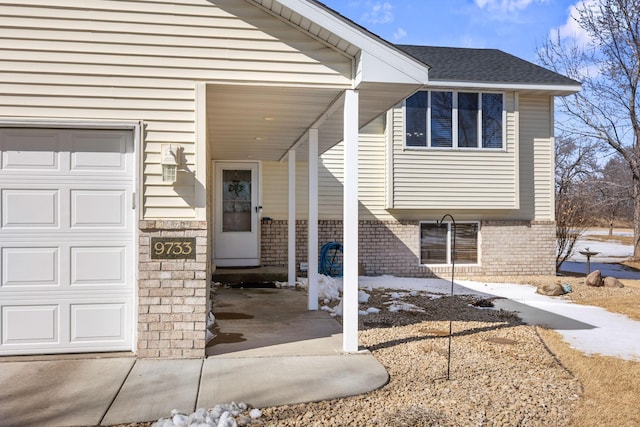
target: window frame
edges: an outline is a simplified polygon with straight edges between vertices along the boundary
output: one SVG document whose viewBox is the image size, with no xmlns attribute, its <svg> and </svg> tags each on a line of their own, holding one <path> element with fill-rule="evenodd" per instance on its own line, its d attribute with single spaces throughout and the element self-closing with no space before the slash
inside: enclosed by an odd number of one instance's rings
<svg viewBox="0 0 640 427">
<path fill-rule="evenodd" d="M 425 221 L 419 221 L 418 236 L 419 266 L 435 267 L 452 266 L 451 251 L 452 253 L 452 233 L 453 227 L 452 222 L 446 222 L 442 225 L 447 225 L 446 242 L 447 259 L 445 263 L 429 263 L 423 262 L 422 255 L 422 224 L 430 224 L 437 225 L 438 221 L 423 220 Z M 470 224 L 476 224 L 477 228 L 476 251 L 476 263 L 455 263 L 459 266 L 468 266 L 472 267 L 481 265 L 481 221 L 457 221 L 455 225 Z"/>
<path fill-rule="evenodd" d="M 490 91 L 438 88 L 418 91 L 420 92 L 427 92 L 426 124 L 426 144 L 420 146 L 407 144 L 407 98 L 403 99 L 402 108 L 403 113 L 402 130 L 403 146 L 404 150 L 444 150 L 467 151 L 507 151 L 507 123 L 506 92 L 502 91 Z M 431 121 L 432 97 L 432 92 L 450 92 L 452 95 L 452 108 L 451 112 L 452 118 L 452 143 L 451 147 L 441 146 L 432 146 L 432 125 Z M 483 143 L 482 139 L 483 133 L 483 94 L 497 94 L 502 96 L 502 113 L 501 117 L 502 123 L 502 142 L 501 147 L 483 147 Z M 460 93 L 465 93 L 478 94 L 477 127 L 477 147 L 463 147 L 459 146 L 459 114 L 458 109 Z"/>
</svg>

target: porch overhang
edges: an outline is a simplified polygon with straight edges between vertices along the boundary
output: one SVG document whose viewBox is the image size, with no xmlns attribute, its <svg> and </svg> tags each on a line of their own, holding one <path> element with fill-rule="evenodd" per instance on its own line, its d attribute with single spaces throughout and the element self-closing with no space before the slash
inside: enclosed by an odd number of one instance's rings
<svg viewBox="0 0 640 427">
<path fill-rule="evenodd" d="M 344 140 L 344 295 L 343 349 L 347 352 L 357 352 L 358 306 L 357 297 L 358 279 L 358 130 L 386 112 L 392 107 L 428 83 L 428 67 L 395 47 L 316 1 L 306 0 L 246 0 L 288 24 L 296 27 L 342 54 L 353 66 L 351 75 L 336 84 L 300 81 L 296 83 L 251 81 L 235 82 L 209 82 L 204 85 L 204 113 L 202 119 L 206 124 L 206 151 L 209 160 L 231 160 L 276 161 L 288 158 L 296 162 L 295 151 L 306 152 L 309 165 L 309 185 L 308 254 L 310 260 L 317 256 L 317 227 L 318 217 L 317 164 L 318 156 Z M 289 237 L 295 232 L 295 165 L 289 164 Z M 317 298 L 313 288 L 314 278 L 317 286 L 317 272 L 309 262 L 309 309 L 317 309 Z M 295 254 L 295 239 L 289 238 L 289 253 Z"/>
<path fill-rule="evenodd" d="M 320 155 L 343 139 L 343 115 L 339 113 L 342 107 L 345 88 L 295 87 L 264 85 L 245 85 L 208 83 L 206 87 L 206 101 L 209 154 L 213 160 L 251 160 L 276 161 L 284 159 L 291 148 L 306 149 L 308 128 L 320 128 L 318 147 Z M 360 106 L 357 127 L 361 128 L 422 87 L 420 84 L 363 82 L 357 87 L 360 94 Z"/>
<path fill-rule="evenodd" d="M 251 82 L 218 84 L 213 82 L 207 85 L 207 102 L 209 154 L 212 159 L 224 159 L 283 160 L 291 148 L 305 149 L 307 130 L 313 128 L 320 128 L 318 147 L 320 155 L 343 139 L 343 114 L 335 114 L 342 105 L 345 91 L 356 88 L 359 92 L 358 128 L 361 128 L 428 83 L 428 66 L 317 1 L 311 0 L 246 0 L 250 3 L 327 45 L 350 61 L 353 69 L 351 79 L 342 86 L 326 86 L 315 84 L 282 84 Z"/>
</svg>

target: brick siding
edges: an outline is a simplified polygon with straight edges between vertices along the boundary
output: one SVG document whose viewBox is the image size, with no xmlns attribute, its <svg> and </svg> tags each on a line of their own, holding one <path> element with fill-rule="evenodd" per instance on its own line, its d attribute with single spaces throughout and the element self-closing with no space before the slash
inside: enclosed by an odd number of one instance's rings
<svg viewBox="0 0 640 427">
<path fill-rule="evenodd" d="M 154 220 L 143 220 L 139 224 L 138 326 L 137 355 L 141 358 L 200 358 L 205 356 L 205 337 L 208 281 L 207 274 L 207 221 Z M 151 237 L 196 237 L 196 259 L 162 260 L 151 259 Z"/>
<path fill-rule="evenodd" d="M 480 265 L 466 266 L 456 265 L 456 274 L 479 275 L 510 275 L 555 274 L 555 224 L 551 222 L 509 221 L 482 221 L 480 232 Z M 419 265 L 419 221 L 359 221 L 359 260 L 361 273 L 368 275 L 393 275 L 403 277 L 432 277 L 447 276 L 452 273 L 450 267 L 427 267 Z M 287 262 L 287 220 L 267 220 L 262 222 L 262 241 L 261 256 L 262 266 L 285 266 Z M 342 241 L 343 232 L 342 221 L 319 221 L 319 249 L 326 243 L 332 241 Z M 307 247 L 307 221 L 296 221 L 296 264 L 306 261 Z"/>
</svg>

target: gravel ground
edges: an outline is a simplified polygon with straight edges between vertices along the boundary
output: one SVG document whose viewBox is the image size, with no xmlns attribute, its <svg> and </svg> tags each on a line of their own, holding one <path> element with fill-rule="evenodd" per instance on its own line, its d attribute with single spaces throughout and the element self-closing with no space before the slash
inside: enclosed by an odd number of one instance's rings
<svg viewBox="0 0 640 427">
<path fill-rule="evenodd" d="M 328 401 L 270 408 L 264 408 L 260 424 L 267 426 L 532 426 L 567 425 L 573 406 L 581 394 L 581 385 L 547 350 L 533 327 L 523 325 L 511 313 L 477 308 L 474 304 L 485 305 L 486 301 L 479 301 L 471 297 L 433 298 L 421 294 L 413 295 L 400 295 L 400 301 L 416 305 L 423 312 L 401 311 L 393 313 L 386 310 L 360 317 L 360 340 L 386 368 L 390 375 L 390 382 L 382 388 L 365 395 Z M 392 291 L 374 290 L 368 304 L 361 304 L 361 308 L 384 306 L 391 301 Z M 449 319 L 452 314 L 453 320 L 450 379 L 446 380 L 447 368 Z"/>
</svg>

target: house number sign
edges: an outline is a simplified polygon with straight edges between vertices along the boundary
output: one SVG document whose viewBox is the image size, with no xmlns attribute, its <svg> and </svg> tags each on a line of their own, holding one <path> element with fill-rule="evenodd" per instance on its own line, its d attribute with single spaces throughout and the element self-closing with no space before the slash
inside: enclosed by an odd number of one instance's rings
<svg viewBox="0 0 640 427">
<path fill-rule="evenodd" d="M 151 237 L 151 259 L 196 259 L 196 238 L 157 237 Z"/>
</svg>

